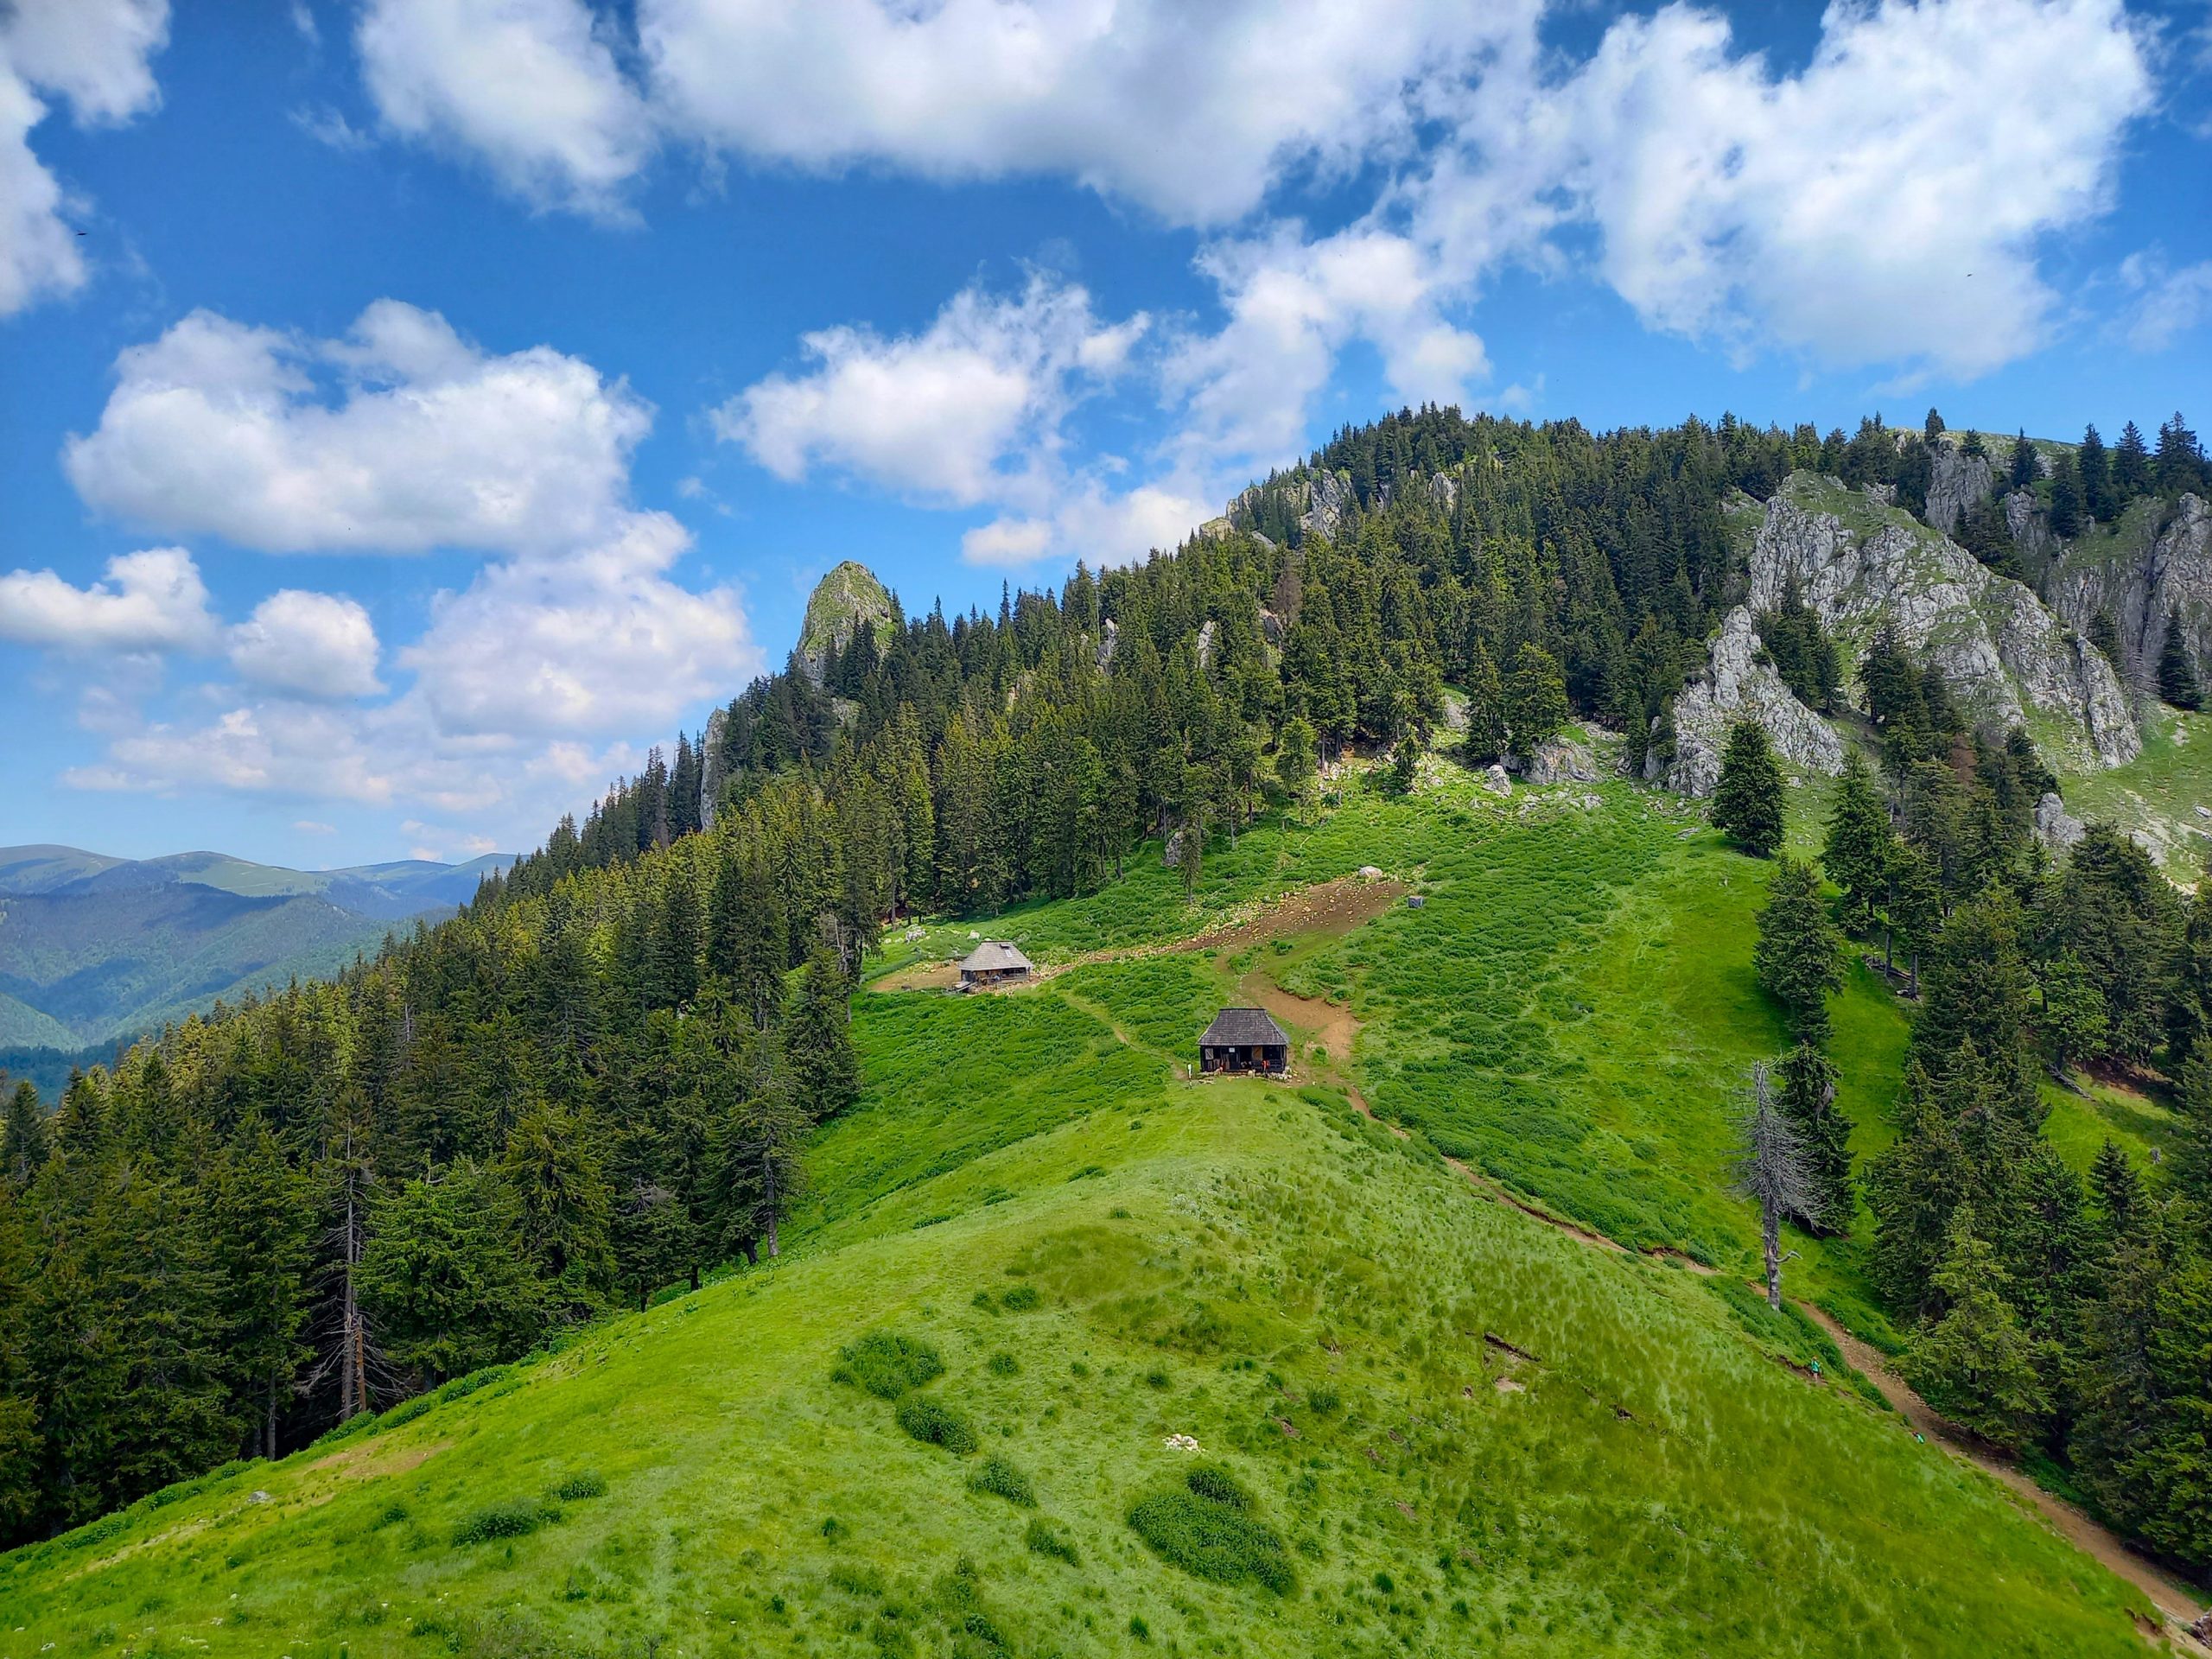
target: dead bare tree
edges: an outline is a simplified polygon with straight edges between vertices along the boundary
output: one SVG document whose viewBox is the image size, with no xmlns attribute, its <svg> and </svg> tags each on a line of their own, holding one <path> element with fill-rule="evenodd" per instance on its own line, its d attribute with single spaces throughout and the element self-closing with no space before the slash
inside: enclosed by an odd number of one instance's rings
<svg viewBox="0 0 2212 1659">
<path fill-rule="evenodd" d="M 1796 1216 L 1817 1224 L 1824 1209 L 1794 1125 L 1775 1103 L 1764 1063 L 1753 1068 L 1751 1106 L 1741 1122 L 1739 1154 L 1736 1167 L 1736 1191 L 1759 1205 L 1768 1300 L 1777 1312 L 1782 1308 L 1780 1226 L 1784 1215 Z"/>
</svg>

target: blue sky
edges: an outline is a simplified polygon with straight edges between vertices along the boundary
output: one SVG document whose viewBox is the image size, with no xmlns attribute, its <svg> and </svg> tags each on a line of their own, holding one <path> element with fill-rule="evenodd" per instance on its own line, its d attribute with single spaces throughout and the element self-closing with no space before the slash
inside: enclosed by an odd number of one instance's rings
<svg viewBox="0 0 2212 1659">
<path fill-rule="evenodd" d="M 1719 414 L 1850 427 L 1865 412 L 2067 437 L 2187 410 L 2205 421 L 2212 338 L 2211 23 L 2202 5 L 2058 0 L 1635 7 L 1530 0 L 1174 6 L 1142 0 L 20 0 L 0 21 L 0 698 L 10 721 L 0 842 L 61 841 L 137 856 L 203 846 L 308 867 L 522 847 L 784 655 L 812 580 L 842 557 L 867 561 L 913 606 L 994 604 L 1001 581 L 1042 582 L 1171 543 L 1255 474 L 1295 460 L 1336 427 L 1424 397 L 1605 427 Z"/>
</svg>

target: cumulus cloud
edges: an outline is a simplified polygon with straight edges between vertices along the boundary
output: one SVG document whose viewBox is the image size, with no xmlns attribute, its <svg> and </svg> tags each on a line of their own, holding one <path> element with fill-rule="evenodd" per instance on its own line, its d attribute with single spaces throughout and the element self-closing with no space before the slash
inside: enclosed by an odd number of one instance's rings
<svg viewBox="0 0 2212 1659">
<path fill-rule="evenodd" d="M 800 375 L 773 374 L 722 404 L 712 416 L 718 436 L 739 443 L 776 476 L 795 481 L 822 465 L 924 499 L 964 506 L 1001 497 L 1017 486 L 1015 474 L 1034 478 L 1059 444 L 1060 423 L 1077 397 L 1118 375 L 1149 321 L 1142 313 L 1113 327 L 1096 322 L 1085 289 L 1040 273 L 1019 297 L 1000 299 L 973 287 L 956 296 L 921 334 L 887 339 L 861 327 L 837 327 L 807 334 L 802 343 L 813 367 Z"/>
<path fill-rule="evenodd" d="M 367 87 L 387 128 L 476 157 L 506 187 L 539 207 L 564 207 L 601 216 L 622 216 L 620 187 L 639 169 L 656 143 L 652 123 L 643 99 L 618 69 L 607 29 L 582 0 L 371 0 L 360 15 L 355 38 Z"/>
<path fill-rule="evenodd" d="M 118 383 L 92 434 L 70 437 L 63 457 L 68 475 L 88 505 L 121 518 L 178 533 L 212 532 L 240 545 L 271 551 L 364 550 L 415 552 L 445 545 L 528 555 L 617 532 L 626 515 L 631 451 L 650 428 L 652 411 L 623 384 L 545 346 L 495 356 L 463 340 L 440 315 L 389 299 L 372 303 L 341 340 L 311 340 L 196 310 L 151 343 L 126 349 L 117 360 Z"/>
<path fill-rule="evenodd" d="M 1213 224 L 1243 217 L 1287 173 L 1306 167 L 1335 174 L 1403 150 L 1413 139 L 1422 86 L 1453 73 L 1541 9 L 1539 0 L 1509 0 L 1477 9 L 1437 0 L 1360 8 L 1324 0 L 1222 0 L 1197 7 L 1165 0 L 951 0 L 922 8 L 895 0 L 822 0 L 800 7 L 768 0 L 640 0 L 638 27 L 656 105 L 671 128 L 743 156 L 823 168 L 874 162 L 945 179 L 1058 174 L 1185 224 Z"/>
<path fill-rule="evenodd" d="M 261 601 L 248 620 L 230 629 L 226 651 L 232 667 L 249 684 L 311 699 L 335 701 L 372 697 L 385 690 L 377 677 L 378 645 L 371 619 L 360 603 L 344 596 L 285 588 Z"/>
<path fill-rule="evenodd" d="M 212 644 L 217 631 L 207 589 L 193 556 L 182 548 L 168 547 L 124 554 L 107 561 L 105 579 L 78 588 L 51 570 L 16 570 L 0 578 L 0 638 L 66 652 L 118 652 L 140 653 L 204 650 Z"/>
<path fill-rule="evenodd" d="M 77 126 L 119 125 L 159 102 L 149 60 L 167 44 L 168 0 L 17 0 L 0 11 L 0 317 L 19 311 L 42 297 L 68 293 L 83 285 L 89 273 L 75 233 L 62 216 L 67 203 L 61 184 L 30 148 L 30 134 L 48 112 L 41 92 L 66 101 Z"/>
<path fill-rule="evenodd" d="M 564 559 L 495 564 L 463 593 L 440 595 L 428 633 L 400 653 L 400 663 L 417 674 L 415 693 L 440 731 L 448 735 L 555 734 L 657 728 L 702 697 L 729 694 L 761 665 L 736 594 L 724 587 L 696 594 L 669 582 L 663 573 L 690 544 L 683 526 L 663 513 L 639 514 L 623 537 Z"/>
</svg>

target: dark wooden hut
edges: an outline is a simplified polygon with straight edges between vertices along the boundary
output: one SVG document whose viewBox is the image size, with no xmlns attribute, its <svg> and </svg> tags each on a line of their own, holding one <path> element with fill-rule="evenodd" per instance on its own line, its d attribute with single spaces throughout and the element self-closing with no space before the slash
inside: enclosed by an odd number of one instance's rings
<svg viewBox="0 0 2212 1659">
<path fill-rule="evenodd" d="M 1287 1071 L 1290 1039 L 1268 1013 L 1257 1008 L 1234 1007 L 1223 1010 L 1199 1039 L 1202 1070 L 1208 1072 L 1250 1072 L 1281 1074 Z"/>
</svg>

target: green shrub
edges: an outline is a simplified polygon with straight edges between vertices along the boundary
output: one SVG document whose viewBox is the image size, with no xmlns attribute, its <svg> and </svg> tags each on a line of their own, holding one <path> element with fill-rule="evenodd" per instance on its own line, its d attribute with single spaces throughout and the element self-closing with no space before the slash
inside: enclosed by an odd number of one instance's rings
<svg viewBox="0 0 2212 1659">
<path fill-rule="evenodd" d="M 1331 1386 L 1312 1389 L 1307 1395 L 1307 1406 L 1318 1415 L 1331 1415 L 1341 1409 L 1342 1402 L 1338 1391 Z"/>
<path fill-rule="evenodd" d="M 995 1308 L 996 1303 L 988 1289 L 980 1289 L 976 1292 L 971 1299 L 971 1306 L 980 1309 L 988 1311 Z"/>
<path fill-rule="evenodd" d="M 968 1484 L 970 1491 L 997 1496 L 1021 1507 L 1034 1508 L 1036 1500 L 1031 1481 L 1022 1471 L 1003 1458 L 993 1456 L 987 1459 L 969 1477 Z"/>
<path fill-rule="evenodd" d="M 1027 1529 L 1025 1539 L 1027 1548 L 1033 1553 L 1058 1560 L 1071 1566 L 1078 1565 L 1078 1553 L 1071 1541 L 1058 1533 L 1041 1517 L 1033 1517 Z"/>
<path fill-rule="evenodd" d="M 900 1401 L 896 1414 L 899 1426 L 915 1440 L 941 1446 L 957 1455 L 965 1455 L 976 1450 L 978 1441 L 973 1428 L 962 1415 L 927 1396 L 911 1393 Z"/>
<path fill-rule="evenodd" d="M 1139 1500 L 1128 1511 L 1128 1522 L 1161 1559 L 1198 1577 L 1224 1584 L 1251 1580 L 1281 1595 L 1293 1586 L 1292 1568 L 1279 1535 L 1249 1515 L 1252 1499 L 1228 1471 L 1217 1465 L 1202 1465 L 1188 1471 L 1184 1490 L 1156 1492 Z"/>
<path fill-rule="evenodd" d="M 559 1510 L 550 1504 L 527 1499 L 510 1499 L 480 1508 L 455 1526 L 451 1540 L 455 1547 L 464 1547 L 499 1539 L 510 1539 L 527 1535 L 549 1522 L 559 1519 Z"/>
<path fill-rule="evenodd" d="M 386 1505 L 372 1522 L 372 1529 L 380 1529 L 388 1526 L 403 1523 L 410 1518 L 410 1510 L 404 1502 L 393 1501 Z"/>
<path fill-rule="evenodd" d="M 1041 1295 L 1034 1286 L 1021 1284 L 1011 1287 L 1001 1295 L 1001 1306 L 1007 1312 L 1023 1312 L 1037 1308 L 1041 1304 Z"/>
<path fill-rule="evenodd" d="M 416 1396 L 391 1408 L 378 1419 L 377 1426 L 380 1430 L 396 1427 L 414 1421 L 424 1414 L 440 1402 L 439 1396 L 432 1393 Z"/>
<path fill-rule="evenodd" d="M 1154 1367 L 1145 1374 L 1143 1380 L 1147 1386 L 1155 1390 L 1165 1391 L 1170 1387 L 1170 1377 L 1163 1368 Z"/>
<path fill-rule="evenodd" d="M 572 1502 L 598 1497 L 605 1495 L 608 1485 L 603 1476 L 594 1471 L 580 1471 L 566 1476 L 550 1490 L 550 1497 L 562 1502 Z"/>
<path fill-rule="evenodd" d="M 841 1364 L 832 1372 L 833 1379 L 854 1383 L 876 1397 L 892 1400 L 942 1374 L 944 1367 L 936 1349 L 925 1342 L 893 1332 L 876 1330 L 864 1335 L 841 1351 Z"/>
<path fill-rule="evenodd" d="M 994 1376 L 1010 1376 L 1018 1374 L 1020 1368 L 1014 1356 L 1002 1350 L 993 1354 L 987 1363 L 987 1368 Z"/>
</svg>

